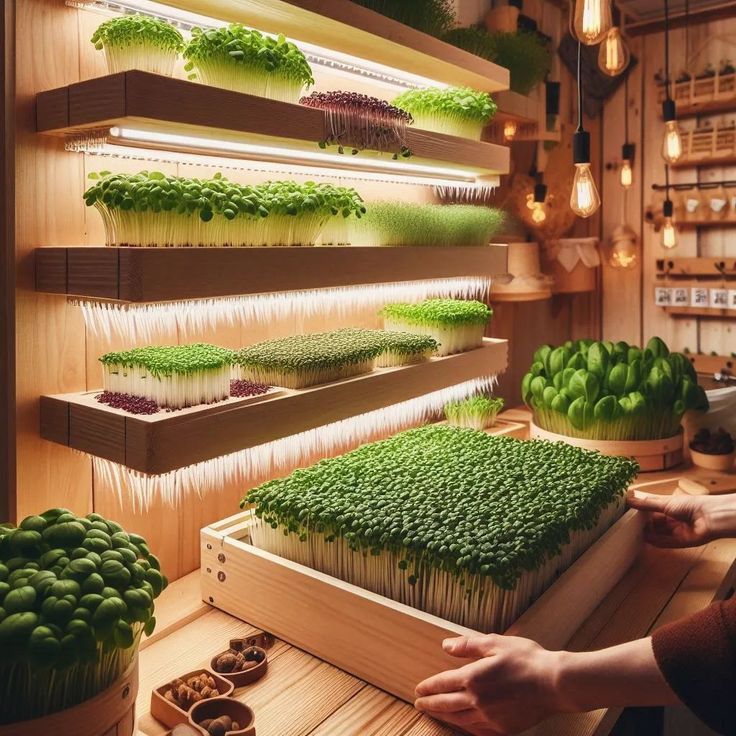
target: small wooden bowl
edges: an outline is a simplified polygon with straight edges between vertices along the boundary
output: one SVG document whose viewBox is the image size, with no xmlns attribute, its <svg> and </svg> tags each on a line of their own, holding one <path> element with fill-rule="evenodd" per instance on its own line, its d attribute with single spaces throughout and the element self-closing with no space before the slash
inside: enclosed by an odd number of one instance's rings
<svg viewBox="0 0 736 736">
<path fill-rule="evenodd" d="M 198 702 L 187 711 L 181 708 L 174 703 L 166 699 L 164 694 L 169 688 L 171 681 L 153 690 L 151 696 L 151 715 L 157 720 L 171 728 L 179 724 L 190 724 L 189 715 Z M 203 668 L 192 671 L 178 678 L 184 681 L 190 678 L 204 673 L 213 678 L 220 697 L 231 695 L 234 689 L 234 684 L 216 673 Z M 216 697 L 202 702 L 206 702 L 210 700 L 221 699 Z"/>
<path fill-rule="evenodd" d="M 693 464 L 701 468 L 714 471 L 729 472 L 733 470 L 734 460 L 736 455 L 736 451 L 726 454 L 710 454 L 697 451 L 691 448 L 690 451 Z"/>
<path fill-rule="evenodd" d="M 260 651 L 263 656 L 263 660 L 250 669 L 237 672 L 221 672 L 217 671 L 216 666 L 217 659 L 221 656 L 228 653 L 229 649 L 214 656 L 211 661 L 210 667 L 216 674 L 232 683 L 235 688 L 240 688 L 255 682 L 265 675 L 268 667 L 268 659 L 266 651 L 260 646 L 252 645 L 244 648 L 252 648 Z"/>
<path fill-rule="evenodd" d="M 217 718 L 223 715 L 227 715 L 240 726 L 239 730 L 227 732 L 229 736 L 255 736 L 256 732 L 255 725 L 255 716 L 251 708 L 243 703 L 228 697 L 221 697 L 201 701 L 195 704 L 192 708 L 189 715 L 189 722 L 206 733 L 206 729 L 199 725 L 203 720 Z"/>
</svg>

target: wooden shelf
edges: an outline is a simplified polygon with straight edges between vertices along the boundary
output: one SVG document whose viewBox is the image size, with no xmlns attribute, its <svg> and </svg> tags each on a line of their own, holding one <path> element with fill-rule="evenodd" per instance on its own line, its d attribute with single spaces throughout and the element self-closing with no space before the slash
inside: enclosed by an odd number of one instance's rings
<svg viewBox="0 0 736 736">
<path fill-rule="evenodd" d="M 736 362 L 736 358 L 731 356 L 717 355 L 693 354 L 687 354 L 688 358 L 693 365 L 697 373 L 708 374 L 722 373 L 724 372 L 733 373 Z"/>
<path fill-rule="evenodd" d="M 680 257 L 676 258 L 657 259 L 656 265 L 658 276 L 677 277 L 713 277 L 736 276 L 736 259 L 723 257 Z"/>
<path fill-rule="evenodd" d="M 506 271 L 506 245 L 492 245 L 485 247 L 361 247 L 185 248 L 121 248 L 98 246 L 36 248 L 36 289 L 43 292 L 66 294 L 80 297 L 138 302 L 147 302 L 214 297 L 440 278 L 494 276 Z"/>
<path fill-rule="evenodd" d="M 155 138 L 163 133 L 271 147 L 278 146 L 280 155 L 300 163 L 300 154 L 309 154 L 309 165 L 320 165 L 320 154 L 327 155 L 316 144 L 325 137 L 326 115 L 320 110 L 139 71 L 131 71 L 97 78 L 41 93 L 37 96 L 36 113 L 37 131 L 60 135 L 77 134 L 86 129 L 125 127 L 152 134 L 156 142 L 136 141 L 120 138 L 120 142 L 161 150 L 193 150 L 185 145 Z M 412 152 L 411 164 L 433 163 L 457 169 L 459 175 L 495 175 L 509 172 L 509 148 L 494 144 L 408 128 L 406 144 Z M 346 154 L 336 165 L 333 157 L 325 158 L 325 166 L 349 169 L 365 164 L 369 169 L 376 152 L 364 151 L 354 157 Z M 239 153 L 198 145 L 195 151 L 258 160 L 273 160 L 274 154 L 261 151 Z M 391 160 L 389 156 L 382 155 L 381 164 Z"/>
<path fill-rule="evenodd" d="M 41 397 L 41 437 L 96 456 L 108 459 L 144 473 L 159 474 L 292 435 L 349 417 L 379 409 L 475 378 L 499 374 L 507 367 L 508 341 L 486 338 L 481 348 L 400 368 L 379 369 L 367 374 L 298 391 L 283 391 L 279 396 L 250 399 L 232 399 L 217 404 L 146 416 L 135 416 L 99 403 L 95 399 L 97 391 Z"/>
<path fill-rule="evenodd" d="M 231 22 L 239 22 L 268 33 L 283 34 L 293 40 L 311 44 L 455 86 L 467 86 L 487 92 L 496 92 L 509 88 L 509 73 L 507 69 L 347 0 L 167 0 L 167 4 L 181 9 Z"/>
<path fill-rule="evenodd" d="M 674 306 L 670 307 L 663 307 L 664 312 L 676 317 L 701 317 L 717 319 L 732 319 L 736 318 L 736 311 L 724 309 L 716 309 L 705 307 L 685 307 Z"/>
<path fill-rule="evenodd" d="M 684 157 L 669 165 L 673 168 L 691 168 L 702 167 L 731 166 L 736 165 L 736 156 L 733 152 L 728 154 L 720 156 L 714 156 L 707 158 L 692 159 Z"/>
<path fill-rule="evenodd" d="M 492 291 L 489 298 L 490 303 L 508 303 L 537 301 L 550 299 L 552 296 L 552 290 L 541 290 L 543 291 L 519 292 L 504 292 Z"/>
</svg>

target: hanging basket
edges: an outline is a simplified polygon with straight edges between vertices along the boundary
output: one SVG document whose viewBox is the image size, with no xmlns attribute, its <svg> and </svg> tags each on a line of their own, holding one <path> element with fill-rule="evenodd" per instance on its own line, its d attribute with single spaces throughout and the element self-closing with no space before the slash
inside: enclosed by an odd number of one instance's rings
<svg viewBox="0 0 736 736">
<path fill-rule="evenodd" d="M 570 238 L 545 242 L 545 259 L 544 270 L 553 276 L 555 285 L 553 291 L 557 293 L 578 293 L 595 291 L 597 287 L 597 269 L 601 264 L 597 238 Z"/>
<path fill-rule="evenodd" d="M 0 736 L 133 736 L 135 729 L 135 705 L 139 682 L 138 673 L 138 657 L 136 656 L 126 672 L 108 688 L 96 696 L 76 706 L 40 718 L 0 726 Z"/>
</svg>

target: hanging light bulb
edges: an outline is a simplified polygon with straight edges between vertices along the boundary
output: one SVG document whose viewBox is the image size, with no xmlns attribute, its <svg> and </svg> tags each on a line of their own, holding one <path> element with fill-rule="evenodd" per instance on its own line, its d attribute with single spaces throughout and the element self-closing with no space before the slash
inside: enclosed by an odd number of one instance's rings
<svg viewBox="0 0 736 736">
<path fill-rule="evenodd" d="M 628 66 L 630 59 L 630 54 L 628 48 L 618 27 L 612 27 L 607 33 L 605 38 L 600 45 L 598 61 L 600 70 L 604 73 L 610 76 L 616 76 L 623 72 Z"/>
<path fill-rule="evenodd" d="M 673 202 L 667 197 L 664 202 L 663 207 L 664 222 L 661 233 L 661 245 L 666 249 L 672 249 L 677 246 L 676 230 L 673 221 Z"/>
<path fill-rule="evenodd" d="M 638 241 L 635 231 L 628 225 L 624 224 L 618 226 L 614 231 L 611 238 L 611 245 L 608 257 L 608 262 L 611 267 L 622 270 L 632 268 L 638 263 Z"/>
<path fill-rule="evenodd" d="M 532 219 L 536 224 L 540 224 L 546 220 L 546 212 L 544 206 L 547 193 L 547 186 L 539 180 L 534 187 L 532 214 Z M 540 180 L 542 175 L 540 174 Z"/>
<path fill-rule="evenodd" d="M 665 161 L 671 164 L 679 160 L 682 155 L 682 140 L 676 118 L 676 111 L 674 99 L 666 99 L 663 103 L 663 117 L 665 121 L 665 125 L 662 149 L 662 155 Z"/>
<path fill-rule="evenodd" d="M 634 156 L 635 148 L 634 144 L 626 143 L 622 146 L 622 162 L 620 170 L 620 183 L 624 189 L 629 189 L 633 183 L 633 170 L 632 165 Z"/>
<path fill-rule="evenodd" d="M 573 211 L 579 216 L 585 218 L 589 217 L 596 212 L 600 205 L 600 199 L 590 167 L 590 137 L 588 132 L 580 130 L 573 135 L 573 152 L 575 168 L 575 174 L 570 199 L 570 205 Z"/>
<path fill-rule="evenodd" d="M 516 121 L 512 120 L 507 120 L 504 124 L 503 133 L 505 141 L 512 141 L 516 136 L 518 127 Z"/>
<path fill-rule="evenodd" d="M 532 212 L 532 219 L 534 223 L 539 224 L 543 223 L 546 219 L 546 213 L 544 209 L 543 205 L 537 203 L 534 208 Z"/>
<path fill-rule="evenodd" d="M 612 25 L 610 0 L 575 0 L 573 23 L 574 36 L 585 45 L 594 45 L 600 43 Z"/>
</svg>

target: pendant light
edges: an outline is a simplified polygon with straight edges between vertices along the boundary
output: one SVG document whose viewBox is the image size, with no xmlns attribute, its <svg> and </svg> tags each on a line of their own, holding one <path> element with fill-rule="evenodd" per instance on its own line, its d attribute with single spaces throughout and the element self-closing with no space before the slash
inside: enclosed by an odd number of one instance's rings
<svg viewBox="0 0 736 736">
<path fill-rule="evenodd" d="M 547 214 L 544 206 L 548 189 L 543 180 L 543 173 L 539 172 L 536 176 L 536 182 L 534 188 L 532 219 L 537 225 L 543 223 L 546 219 Z"/>
<path fill-rule="evenodd" d="M 632 166 L 635 153 L 635 144 L 629 142 L 629 105 L 628 82 L 628 74 L 624 83 L 625 105 L 624 116 L 624 125 L 625 141 L 622 147 L 622 162 L 620 170 L 620 180 L 621 186 L 625 189 L 629 189 L 633 183 L 633 170 Z"/>
<path fill-rule="evenodd" d="M 662 156 L 667 163 L 671 164 L 679 160 L 682 155 L 682 141 L 676 117 L 676 105 L 670 94 L 669 46 L 669 0 L 664 0 L 665 16 L 665 77 L 666 97 L 662 104 L 662 114 L 664 121 L 664 133 L 662 145 Z"/>
<path fill-rule="evenodd" d="M 630 60 L 630 53 L 627 45 L 622 35 L 620 28 L 614 26 L 607 33 L 600 45 L 598 60 L 600 70 L 609 76 L 616 76 L 622 73 L 628 67 Z"/>
<path fill-rule="evenodd" d="M 573 36 L 580 42 L 586 45 L 596 45 L 602 41 L 612 25 L 610 0 L 575 0 L 572 23 Z"/>
<path fill-rule="evenodd" d="M 503 132 L 503 136 L 506 141 L 513 141 L 516 136 L 518 128 L 516 120 L 508 120 L 504 122 Z"/>
<path fill-rule="evenodd" d="M 591 170 L 590 153 L 590 135 L 583 127 L 583 99 L 581 69 L 581 43 L 578 41 L 577 72 L 578 126 L 573 136 L 573 157 L 575 168 L 575 172 L 570 199 L 570 205 L 573 211 L 579 216 L 585 218 L 589 217 L 597 211 L 600 205 L 600 199 Z"/>
<path fill-rule="evenodd" d="M 661 243 L 662 247 L 669 250 L 677 247 L 677 238 L 673 218 L 674 210 L 673 203 L 669 197 L 669 166 L 665 165 L 665 199 L 663 205 L 663 215 L 664 219 L 661 234 Z"/>
</svg>

